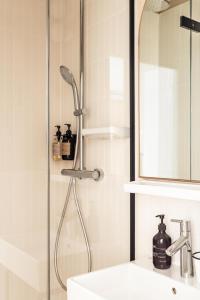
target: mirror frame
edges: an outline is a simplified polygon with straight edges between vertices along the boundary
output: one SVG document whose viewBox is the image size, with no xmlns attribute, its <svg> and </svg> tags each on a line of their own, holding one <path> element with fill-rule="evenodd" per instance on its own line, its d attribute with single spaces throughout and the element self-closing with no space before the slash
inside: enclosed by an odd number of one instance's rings
<svg viewBox="0 0 200 300">
<path fill-rule="evenodd" d="M 130 52 L 129 56 L 130 70 L 130 122 L 130 181 L 134 181 L 135 179 L 135 169 L 136 171 L 135 162 L 135 151 L 136 147 L 135 138 L 136 134 L 135 109 L 135 1 L 133 0 L 129 0 L 129 37 L 130 41 L 129 46 Z M 136 260 L 135 259 L 135 194 L 130 194 L 130 261 Z"/>
</svg>

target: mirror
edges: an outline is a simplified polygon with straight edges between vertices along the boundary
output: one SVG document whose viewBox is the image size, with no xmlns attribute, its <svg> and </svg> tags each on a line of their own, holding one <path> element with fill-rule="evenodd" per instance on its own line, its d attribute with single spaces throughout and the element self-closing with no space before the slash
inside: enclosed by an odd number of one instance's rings
<svg viewBox="0 0 200 300">
<path fill-rule="evenodd" d="M 200 181 L 200 138 L 199 134 L 200 116 L 200 31 L 200 0 L 187 1 L 183 0 L 147 0 L 145 4 L 141 20 L 139 39 L 139 132 L 140 157 L 139 159 L 140 173 L 140 177 L 180 180 L 189 181 Z M 197 21 L 195 24 L 191 19 Z"/>
</svg>

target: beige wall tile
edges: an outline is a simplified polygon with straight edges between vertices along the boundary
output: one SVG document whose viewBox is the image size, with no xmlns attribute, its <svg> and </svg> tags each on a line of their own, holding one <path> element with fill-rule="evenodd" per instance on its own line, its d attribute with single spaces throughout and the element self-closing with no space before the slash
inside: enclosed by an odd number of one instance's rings
<svg viewBox="0 0 200 300">
<path fill-rule="evenodd" d="M 0 129 L 1 145 L 0 149 L 1 163 L 0 167 L 1 189 L 0 216 L 1 270 L 1 290 L 0 298 L 6 300 L 45 299 L 47 271 L 46 245 L 47 235 L 47 155 L 47 72 L 46 39 L 47 10 L 46 1 L 34 0 L 5 1 L 1 0 L 0 21 L 0 34 L 1 38 L 0 57 L 1 70 L 0 75 L 0 123 Z M 43 275 L 39 271 L 36 277 L 31 271 L 32 261 L 39 265 L 45 260 Z M 43 287 L 37 290 L 36 285 L 41 275 Z M 23 277 L 21 273 L 25 272 L 30 267 L 29 277 Z M 5 250 L 6 256 L 2 257 Z"/>
</svg>

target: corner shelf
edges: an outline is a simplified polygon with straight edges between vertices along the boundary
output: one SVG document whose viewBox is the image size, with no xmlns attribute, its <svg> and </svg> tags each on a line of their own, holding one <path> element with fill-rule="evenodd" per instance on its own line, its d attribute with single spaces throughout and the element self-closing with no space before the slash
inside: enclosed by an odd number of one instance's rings
<svg viewBox="0 0 200 300">
<path fill-rule="evenodd" d="M 148 195 L 165 197 L 179 199 L 191 200 L 198 201 L 200 202 L 200 185 L 176 183 L 168 182 L 145 181 L 139 180 L 137 181 L 131 182 L 124 185 L 124 188 L 125 192 L 137 194 L 141 194 Z"/>
<path fill-rule="evenodd" d="M 112 127 L 113 126 L 109 127 L 93 128 L 86 128 L 82 130 L 83 136 L 87 137 L 96 138 L 126 138 L 130 136 L 130 131 L 128 127 Z"/>
</svg>

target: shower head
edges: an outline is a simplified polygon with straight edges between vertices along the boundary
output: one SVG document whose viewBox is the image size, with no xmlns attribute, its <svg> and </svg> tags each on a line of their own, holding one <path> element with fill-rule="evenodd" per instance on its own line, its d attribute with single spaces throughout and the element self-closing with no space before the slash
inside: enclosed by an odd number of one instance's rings
<svg viewBox="0 0 200 300">
<path fill-rule="evenodd" d="M 170 0 L 148 0 L 146 3 L 146 7 L 147 9 L 152 11 L 156 13 L 161 13 L 163 11 L 167 10 L 170 6 Z"/>
<path fill-rule="evenodd" d="M 79 97 L 76 82 L 72 73 L 66 66 L 62 65 L 60 67 L 60 73 L 62 77 L 65 81 L 66 82 L 70 85 L 71 85 L 73 91 L 74 99 L 74 109 L 75 107 L 74 115 L 77 116 L 81 115 L 82 113 Z"/>
<path fill-rule="evenodd" d="M 73 86 L 75 82 L 74 77 L 71 71 L 65 66 L 61 65 L 60 68 L 60 73 L 63 79 L 69 84 Z"/>
</svg>

